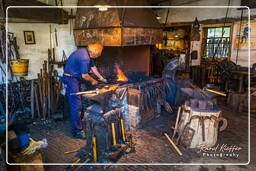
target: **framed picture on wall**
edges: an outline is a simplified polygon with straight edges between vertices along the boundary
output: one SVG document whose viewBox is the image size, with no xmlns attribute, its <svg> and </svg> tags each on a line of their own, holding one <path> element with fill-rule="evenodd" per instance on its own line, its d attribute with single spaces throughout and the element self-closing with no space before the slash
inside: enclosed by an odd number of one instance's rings
<svg viewBox="0 0 256 171">
<path fill-rule="evenodd" d="M 24 38 L 25 44 L 35 44 L 35 40 L 34 31 L 24 31 Z"/>
</svg>

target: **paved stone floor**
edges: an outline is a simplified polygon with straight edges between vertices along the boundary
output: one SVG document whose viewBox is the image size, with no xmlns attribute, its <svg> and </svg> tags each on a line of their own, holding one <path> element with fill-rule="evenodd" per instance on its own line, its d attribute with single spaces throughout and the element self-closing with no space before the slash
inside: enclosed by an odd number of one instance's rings
<svg viewBox="0 0 256 171">
<path fill-rule="evenodd" d="M 228 120 L 228 125 L 227 129 L 220 133 L 218 139 L 218 144 L 236 145 L 242 148 L 238 158 L 230 158 L 208 157 L 202 156 L 202 153 L 197 150 L 190 150 L 180 147 L 180 148 L 184 155 L 183 156 L 179 156 L 170 145 L 163 133 L 166 132 L 172 135 L 170 127 L 174 124 L 175 116 L 165 113 L 146 124 L 143 128 L 134 132 L 134 137 L 136 141 L 136 152 L 125 155 L 121 157 L 118 163 L 174 163 L 238 163 L 246 163 L 248 160 L 248 117 L 246 113 L 237 113 L 225 107 L 222 108 L 224 118 L 225 116 Z M 46 149 L 42 149 L 43 161 L 47 163 L 63 163 L 67 162 L 72 163 L 76 160 L 76 153 L 64 154 L 65 151 L 75 150 L 85 146 L 86 142 L 85 141 L 71 138 L 70 131 L 70 125 L 68 120 L 64 121 L 55 122 L 42 125 L 31 126 L 31 135 L 34 139 L 39 140 L 46 137 L 49 145 Z M 255 134 L 256 120 L 256 115 L 251 115 L 251 162 L 249 165 L 219 166 L 172 166 L 109 166 L 93 167 L 85 166 L 78 170 L 87 170 L 128 171 L 137 171 L 144 170 L 161 171 L 170 170 L 179 171 L 188 170 L 195 171 L 197 170 L 202 171 L 215 170 L 213 171 L 256 170 L 256 154 L 255 156 L 256 148 L 256 138 Z M 46 170 L 54 171 L 59 170 L 63 170 L 68 166 L 45 166 Z"/>
</svg>

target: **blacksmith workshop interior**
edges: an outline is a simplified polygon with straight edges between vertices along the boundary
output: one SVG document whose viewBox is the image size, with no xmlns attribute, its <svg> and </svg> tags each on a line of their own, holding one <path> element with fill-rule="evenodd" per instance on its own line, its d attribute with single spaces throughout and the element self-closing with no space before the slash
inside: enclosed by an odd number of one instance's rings
<svg viewBox="0 0 256 171">
<path fill-rule="evenodd" d="M 255 159 L 256 144 L 254 132 L 256 121 L 256 0 L 1 0 L 0 17 L 0 115 L 0 160 L 1 170 L 51 171 L 60 170 L 133 171 L 153 170 L 197 171 L 256 170 Z"/>
</svg>

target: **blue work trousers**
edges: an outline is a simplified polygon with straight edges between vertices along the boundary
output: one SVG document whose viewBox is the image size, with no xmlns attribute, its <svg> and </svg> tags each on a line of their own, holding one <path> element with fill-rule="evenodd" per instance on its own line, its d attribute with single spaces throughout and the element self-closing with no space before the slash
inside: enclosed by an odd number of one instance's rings
<svg viewBox="0 0 256 171">
<path fill-rule="evenodd" d="M 76 134 L 80 132 L 83 129 L 82 124 L 81 118 L 82 108 L 82 104 L 80 95 L 71 95 L 71 93 L 76 93 L 80 91 L 80 88 L 81 80 L 78 78 L 73 77 L 64 75 L 62 79 L 66 89 L 66 94 L 68 98 L 68 101 L 70 106 L 70 110 L 72 134 Z"/>
</svg>

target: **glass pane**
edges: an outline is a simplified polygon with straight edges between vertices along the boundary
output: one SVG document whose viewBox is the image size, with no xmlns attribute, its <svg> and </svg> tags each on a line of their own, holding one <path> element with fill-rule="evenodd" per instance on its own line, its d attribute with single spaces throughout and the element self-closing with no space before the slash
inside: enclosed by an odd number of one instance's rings
<svg viewBox="0 0 256 171">
<path fill-rule="evenodd" d="M 228 27 L 224 28 L 224 33 L 223 37 L 229 37 L 230 35 L 230 29 L 231 28 Z"/>
<path fill-rule="evenodd" d="M 216 28 L 215 37 L 221 37 L 222 35 L 222 28 Z"/>
<path fill-rule="evenodd" d="M 208 28 L 208 36 L 207 37 L 209 38 L 214 37 L 215 28 Z"/>
</svg>

